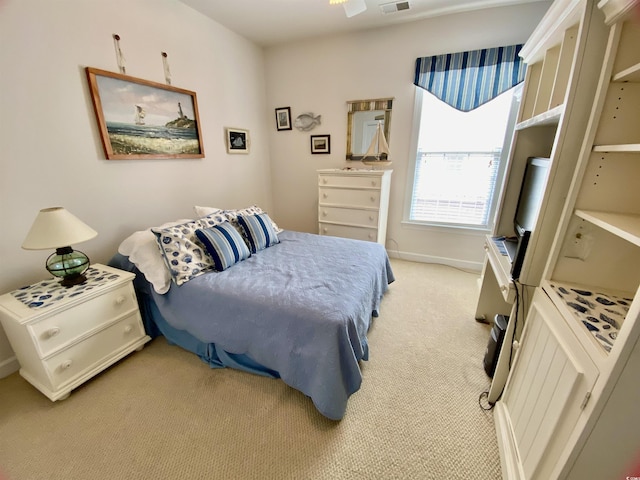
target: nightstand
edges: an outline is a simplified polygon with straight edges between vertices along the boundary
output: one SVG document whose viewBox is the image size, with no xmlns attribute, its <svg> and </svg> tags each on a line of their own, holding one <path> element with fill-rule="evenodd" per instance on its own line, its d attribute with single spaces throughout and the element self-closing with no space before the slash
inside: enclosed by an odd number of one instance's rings
<svg viewBox="0 0 640 480">
<path fill-rule="evenodd" d="M 117 361 L 135 350 L 140 350 L 151 338 L 145 334 L 132 282 L 135 276 L 131 273 L 95 263 L 86 272 L 87 280 L 82 284 L 70 287 L 62 287 L 58 279 L 45 280 L 0 296 L 0 320 L 21 367 L 20 375 L 53 401 L 67 398 L 72 390 Z"/>
</svg>

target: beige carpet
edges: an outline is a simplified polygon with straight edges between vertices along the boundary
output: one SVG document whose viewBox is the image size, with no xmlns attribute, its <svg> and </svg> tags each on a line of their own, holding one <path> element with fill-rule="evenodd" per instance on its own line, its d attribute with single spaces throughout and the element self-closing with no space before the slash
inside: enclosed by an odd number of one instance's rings
<svg viewBox="0 0 640 480">
<path fill-rule="evenodd" d="M 481 364 L 490 328 L 474 321 L 478 276 L 442 266 L 392 260 L 396 279 L 382 302 L 382 311 L 369 332 L 370 360 L 362 363 L 363 387 L 350 398 L 345 419 L 336 423 L 321 416 L 308 398 L 279 381 L 227 369 L 211 369 L 190 353 L 169 345 L 160 337 L 74 391 L 66 401 L 52 403 L 16 374 L 0 380 L 0 475 L 10 480 L 141 479 L 471 479 L 500 479 L 500 467 L 492 413 L 479 408 L 478 396 L 490 386 Z"/>
</svg>

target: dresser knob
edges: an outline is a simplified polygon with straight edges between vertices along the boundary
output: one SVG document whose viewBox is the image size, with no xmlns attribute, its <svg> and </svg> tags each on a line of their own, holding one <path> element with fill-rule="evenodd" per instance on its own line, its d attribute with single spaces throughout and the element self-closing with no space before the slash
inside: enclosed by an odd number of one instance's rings
<svg viewBox="0 0 640 480">
<path fill-rule="evenodd" d="M 323 211 L 322 214 L 325 218 L 327 216 L 327 212 L 325 211 Z"/>
<path fill-rule="evenodd" d="M 61 369 L 64 370 L 69 369 L 71 366 L 73 362 L 70 359 L 65 361 L 61 364 Z"/>
<path fill-rule="evenodd" d="M 508 288 L 508 287 L 504 285 L 503 284 L 500 288 L 502 292 L 506 292 Z"/>
<path fill-rule="evenodd" d="M 327 179 L 325 178 L 323 178 L 322 181 L 324 184 L 327 184 Z"/>
<path fill-rule="evenodd" d="M 124 330 L 126 334 L 131 333 L 133 330 L 133 326 L 129 325 L 127 325 Z"/>
<path fill-rule="evenodd" d="M 369 235 L 368 233 L 368 238 L 372 240 L 373 238 L 374 240 L 374 236 L 371 232 Z"/>
<path fill-rule="evenodd" d="M 328 230 L 326 227 L 322 229 L 323 233 L 327 233 L 328 231 Z"/>
<path fill-rule="evenodd" d="M 375 181 L 371 181 L 371 185 L 375 187 L 376 185 L 376 181 L 374 180 Z"/>
<path fill-rule="evenodd" d="M 323 198 L 326 198 L 324 199 L 328 198 L 328 194 L 324 193 L 323 196 Z"/>
<path fill-rule="evenodd" d="M 118 296 L 115 301 L 116 304 L 119 305 L 123 304 L 125 302 L 126 298 L 124 295 L 120 295 L 122 296 Z"/>
<path fill-rule="evenodd" d="M 49 338 L 57 336 L 60 332 L 60 328 L 58 327 L 54 327 L 50 329 L 49 329 L 47 333 Z"/>
<path fill-rule="evenodd" d="M 516 340 L 514 340 L 512 345 L 514 350 L 518 350 L 520 346 L 520 343 Z"/>
<path fill-rule="evenodd" d="M 373 196 L 371 196 L 371 201 L 374 202 L 375 202 L 376 198 Z"/>
<path fill-rule="evenodd" d="M 373 216 L 369 216 L 369 220 L 372 221 L 374 221 L 374 217 Z"/>
</svg>

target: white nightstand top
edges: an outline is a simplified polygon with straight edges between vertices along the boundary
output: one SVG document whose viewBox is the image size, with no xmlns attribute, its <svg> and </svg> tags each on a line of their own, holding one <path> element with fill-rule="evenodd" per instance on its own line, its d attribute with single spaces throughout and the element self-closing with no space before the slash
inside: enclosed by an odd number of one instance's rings
<svg viewBox="0 0 640 480">
<path fill-rule="evenodd" d="M 52 278 L 9 292 L 12 296 L 23 303 L 30 308 L 43 309 L 51 306 L 65 299 L 72 298 L 94 289 L 122 277 L 121 273 L 117 272 L 112 269 L 107 270 L 104 266 L 97 264 L 88 268 L 85 274 L 87 280 L 81 284 L 69 287 L 62 286 L 59 279 Z"/>
</svg>

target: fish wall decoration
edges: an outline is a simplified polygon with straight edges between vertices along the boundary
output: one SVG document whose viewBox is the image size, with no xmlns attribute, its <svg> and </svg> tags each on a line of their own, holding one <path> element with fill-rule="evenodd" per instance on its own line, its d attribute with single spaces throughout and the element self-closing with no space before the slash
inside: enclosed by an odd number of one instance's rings
<svg viewBox="0 0 640 480">
<path fill-rule="evenodd" d="M 299 115 L 294 121 L 294 125 L 298 130 L 303 131 L 307 131 L 311 130 L 317 126 L 321 124 L 321 115 L 314 116 L 314 114 L 310 112 Z"/>
</svg>

